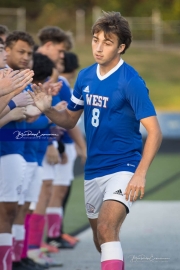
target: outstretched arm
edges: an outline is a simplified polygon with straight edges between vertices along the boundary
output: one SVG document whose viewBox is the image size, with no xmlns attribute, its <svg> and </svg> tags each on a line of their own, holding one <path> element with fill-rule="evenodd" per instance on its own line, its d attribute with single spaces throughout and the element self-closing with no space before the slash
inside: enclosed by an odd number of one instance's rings
<svg viewBox="0 0 180 270">
<path fill-rule="evenodd" d="M 46 115 L 53 123 L 66 129 L 69 129 L 73 128 L 76 124 L 83 111 L 84 110 L 75 111 L 71 111 L 66 108 L 64 109 L 59 111 L 55 109 L 55 108 L 51 106 L 52 100 L 51 89 L 49 89 L 48 93 L 47 93 L 42 84 L 37 85 L 33 85 L 33 90 L 34 92 L 29 91 L 30 96 L 31 95 L 34 100 L 34 102 L 38 109 Z"/>
<path fill-rule="evenodd" d="M 135 201 L 138 197 L 140 192 L 140 198 L 141 200 L 144 195 L 145 191 L 146 176 L 148 169 L 156 154 L 161 144 L 162 140 L 162 136 L 161 132 L 156 116 L 151 116 L 153 117 L 148 117 L 141 120 L 142 125 L 146 128 L 148 134 L 147 137 L 144 147 L 142 158 L 134 174 L 127 187 L 125 192 L 126 196 L 127 201 L 130 195 L 130 201 Z"/>
</svg>

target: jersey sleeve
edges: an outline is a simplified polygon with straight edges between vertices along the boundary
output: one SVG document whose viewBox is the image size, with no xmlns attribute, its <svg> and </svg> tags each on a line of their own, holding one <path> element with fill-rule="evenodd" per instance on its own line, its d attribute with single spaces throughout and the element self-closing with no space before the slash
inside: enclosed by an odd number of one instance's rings
<svg viewBox="0 0 180 270">
<path fill-rule="evenodd" d="M 141 77 L 137 76 L 136 76 L 132 78 L 128 84 L 126 90 L 126 98 L 130 104 L 135 114 L 136 119 L 139 120 L 143 119 L 144 118 L 152 116 L 156 116 L 156 112 L 151 100 L 150 101 L 149 95 L 149 91 L 147 88 L 145 83 Z"/>
<path fill-rule="evenodd" d="M 73 93 L 69 102 L 67 108 L 72 111 L 76 111 L 84 109 L 84 101 L 82 93 L 81 82 L 81 78 L 80 74 L 81 74 L 80 72 L 78 76 L 75 84 Z"/>
</svg>

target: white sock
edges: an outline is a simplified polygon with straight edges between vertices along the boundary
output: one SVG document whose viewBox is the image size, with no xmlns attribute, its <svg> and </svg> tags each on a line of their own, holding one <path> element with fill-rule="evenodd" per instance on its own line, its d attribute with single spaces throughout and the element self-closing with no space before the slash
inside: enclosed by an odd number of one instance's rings
<svg viewBox="0 0 180 270">
<path fill-rule="evenodd" d="M 114 241 L 112 242 L 107 242 L 101 245 L 101 262 L 109 260 L 119 260 L 123 261 L 123 253 L 121 245 L 122 244 L 118 241 Z"/>
<path fill-rule="evenodd" d="M 46 210 L 46 214 L 54 214 L 61 215 L 61 211 L 59 207 L 48 207 Z"/>
<path fill-rule="evenodd" d="M 25 230 L 24 225 L 13 224 L 12 228 L 12 232 L 13 238 L 14 238 L 18 241 L 20 241 L 24 240 L 25 236 Z"/>
</svg>

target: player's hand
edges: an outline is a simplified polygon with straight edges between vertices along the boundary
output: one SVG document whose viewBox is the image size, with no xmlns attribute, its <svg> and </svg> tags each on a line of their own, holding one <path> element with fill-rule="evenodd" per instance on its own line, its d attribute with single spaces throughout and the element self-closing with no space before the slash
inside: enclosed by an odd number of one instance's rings
<svg viewBox="0 0 180 270">
<path fill-rule="evenodd" d="M 24 107 L 28 105 L 33 104 L 33 102 L 34 102 L 32 98 L 28 93 L 29 92 L 23 92 L 25 93 L 21 93 L 15 96 L 12 100 L 15 102 L 17 108 L 18 107 Z"/>
<path fill-rule="evenodd" d="M 140 176 L 135 173 L 128 184 L 128 185 L 125 191 L 124 195 L 126 195 L 126 200 L 130 199 L 131 202 L 136 201 L 139 196 L 140 196 L 140 199 L 142 199 L 144 195 L 145 191 L 145 186 L 146 180 L 144 176 Z"/>
<path fill-rule="evenodd" d="M 50 88 L 51 90 L 51 95 L 54 96 L 58 94 L 62 87 L 62 82 L 59 82 L 53 83 L 52 80 L 50 80 L 46 82 L 43 84 L 44 91 L 45 90 L 47 94 Z"/>
<path fill-rule="evenodd" d="M 32 105 L 28 105 L 27 107 L 26 105 L 26 116 L 29 117 L 36 117 L 40 115 L 41 113 L 41 112 L 36 106 Z"/>
<path fill-rule="evenodd" d="M 34 74 L 35 73 L 31 70 L 27 69 L 20 72 L 17 70 L 13 71 L 13 70 L 9 68 L 4 70 L 3 69 L 3 74 L 1 71 L 0 76 L 0 87 L 2 95 L 8 94 L 12 92 L 14 92 L 14 95 L 16 95 L 20 93 L 28 84 L 32 82 L 32 78 Z"/>
<path fill-rule="evenodd" d="M 32 86 L 33 92 L 29 91 L 28 92 L 33 99 L 36 106 L 41 112 L 45 112 L 47 110 L 51 107 L 52 100 L 51 89 L 48 90 L 48 93 L 46 93 L 46 91 L 42 84 L 39 83 L 38 85 L 34 84 Z"/>
<path fill-rule="evenodd" d="M 49 145 L 46 152 L 46 159 L 49 164 L 54 165 L 60 163 L 61 161 L 58 150 L 55 148 L 53 144 L 51 145 Z"/>
<path fill-rule="evenodd" d="M 66 164 L 68 161 L 68 157 L 66 153 L 64 151 L 61 155 L 61 159 L 60 163 L 62 164 Z"/>
<path fill-rule="evenodd" d="M 15 108 L 9 112 L 10 118 L 11 116 L 11 121 L 23 120 L 26 119 L 26 109 L 25 107 L 21 107 L 19 108 L 17 107 Z"/>
<path fill-rule="evenodd" d="M 87 152 L 86 148 L 81 149 L 76 143 L 75 145 L 76 151 L 78 155 L 78 157 L 79 155 L 81 159 L 81 163 L 84 164 L 85 164 L 87 157 Z"/>
<path fill-rule="evenodd" d="M 66 108 L 67 106 L 67 102 L 65 101 L 61 101 L 55 105 L 54 108 L 58 110 L 61 110 Z"/>
<path fill-rule="evenodd" d="M 26 116 L 26 122 L 31 123 L 32 123 L 38 119 L 39 117 L 40 116 L 36 116 L 32 117 Z"/>
</svg>

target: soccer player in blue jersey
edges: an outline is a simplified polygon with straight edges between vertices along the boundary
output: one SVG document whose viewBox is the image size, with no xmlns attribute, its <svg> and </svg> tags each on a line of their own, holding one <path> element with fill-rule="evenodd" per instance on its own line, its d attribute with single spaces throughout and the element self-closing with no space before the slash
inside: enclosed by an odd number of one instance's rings
<svg viewBox="0 0 180 270">
<path fill-rule="evenodd" d="M 12 268 L 12 257 L 11 253 L 12 241 L 12 230 L 16 240 L 22 240 L 24 234 L 24 230 L 23 226 L 18 226 L 19 224 L 12 226 L 17 214 L 17 205 L 19 198 L 19 194 L 21 193 L 22 183 L 24 179 L 26 167 L 26 162 L 23 157 L 24 147 L 24 141 L 3 141 L 1 145 L 0 158 L 0 221 L 1 219 L 0 226 L 0 269 L 3 263 L 3 268 L 8 270 Z M 9 35 L 6 41 L 7 64 L 11 68 L 17 70 L 25 70 L 28 66 L 30 59 L 31 61 L 32 55 L 34 42 L 32 38 L 29 34 L 25 32 L 15 31 Z M 2 131 L 6 132 L 10 129 L 18 130 L 25 127 L 24 116 L 23 119 L 18 119 L 21 121 L 12 121 L 4 126 L 3 125 Z M 19 270 L 19 266 L 14 261 L 13 266 L 13 270 L 17 269 Z M 14 256 L 13 261 L 17 260 Z M 31 76 L 32 78 L 33 71 Z"/>
<path fill-rule="evenodd" d="M 51 245 L 62 248 L 73 248 L 77 242 L 73 237 L 67 235 L 61 234 L 61 230 L 64 217 L 64 202 L 66 195 L 69 191 L 71 183 L 74 177 L 73 169 L 75 160 L 77 155 L 76 153 L 75 144 L 68 131 L 64 131 L 61 140 L 65 147 L 65 153 L 67 157 L 67 163 L 62 162 L 55 165 L 55 178 L 53 182 L 52 194 L 47 210 L 47 218 L 48 222 L 47 231 L 48 235 L 47 242 Z M 68 103 L 71 97 L 71 90 L 70 85 L 68 81 L 64 76 L 61 76 L 62 70 L 62 66 L 61 69 L 58 69 L 60 75 L 58 80 L 63 82 L 61 90 L 57 96 L 53 96 L 52 105 L 55 104 L 61 100 L 65 101 Z M 64 68 L 63 75 L 65 75 L 64 72 L 68 73 L 67 78 L 70 72 L 75 74 L 75 69 L 79 68 L 77 61 L 74 65 L 75 59 L 75 55 L 71 52 L 66 52 L 64 59 Z M 81 145 L 80 152 L 81 158 L 84 160 L 86 157 L 86 150 L 85 141 L 83 140 L 83 148 Z M 78 126 L 76 126 L 73 131 L 76 137 L 80 137 L 84 139 Z M 67 60 L 69 60 L 68 65 Z"/>
<path fill-rule="evenodd" d="M 63 61 L 64 56 L 64 52 L 72 48 L 71 38 L 68 34 L 58 27 L 49 26 L 40 30 L 38 36 L 40 40 L 40 45 L 37 51 L 42 54 L 47 55 L 52 61 L 56 66 L 59 61 Z M 48 146 L 46 154 L 43 161 L 43 182 L 38 203 L 37 203 L 35 211 L 37 217 L 38 214 L 38 222 L 43 224 L 44 216 L 45 212 L 50 198 L 52 183 L 55 178 L 55 171 L 54 164 L 59 163 L 59 153 L 53 144 Z M 57 244 L 62 247 L 62 241 L 65 242 L 63 239 L 60 244 L 59 232 L 60 220 L 60 216 L 62 212 L 60 209 L 60 202 L 56 205 L 50 205 L 47 210 L 48 236 L 51 238 L 49 232 L 52 231 L 51 227 L 59 229 L 53 231 L 53 237 L 58 239 L 49 239 L 52 245 L 55 241 L 53 240 L 59 240 Z M 71 136 L 77 137 L 74 139 L 81 149 L 84 148 L 83 153 L 87 151 L 81 133 L 77 131 L 77 126 L 71 132 Z M 53 105 L 57 104 L 58 102 L 63 101 L 58 93 L 53 99 Z M 67 92 L 68 88 L 64 83 L 62 91 L 67 93 L 66 94 L 67 99 L 70 99 L 71 94 Z M 38 254 L 33 253 L 31 258 L 38 261 Z M 53 157 L 53 163 L 48 162 L 48 156 Z M 54 186 L 53 189 L 58 195 L 59 189 Z M 58 227 L 54 226 L 54 223 L 59 224 Z M 34 216 L 34 224 L 37 223 L 35 219 Z M 65 247 L 70 246 L 68 242 Z M 30 251 L 28 256 L 31 256 Z"/>
<path fill-rule="evenodd" d="M 9 101 L 22 91 L 26 85 L 32 81 L 33 72 L 29 70 L 24 70 L 20 72 L 18 71 L 14 71 L 6 66 L 7 57 L 6 54 L 4 41 L 0 37 L 0 118 L 1 118 L 9 112 L 11 108 L 10 107 L 12 106 L 8 106 Z"/>
<path fill-rule="evenodd" d="M 132 37 L 128 22 L 123 18 L 119 12 L 104 12 L 102 17 L 100 17 L 92 27 L 92 51 L 96 62 L 95 64 L 80 71 L 75 85 L 73 94 L 67 108 L 61 111 L 57 111 L 51 107 L 51 94 L 48 95 L 40 89 L 36 89 L 33 96 L 37 107 L 42 111 L 55 123 L 67 129 L 74 127 L 84 109 L 84 118 L 87 143 L 87 159 L 85 167 L 85 198 L 86 210 L 89 221 L 93 231 L 94 241 L 97 249 L 101 254 L 101 270 L 124 270 L 123 254 L 119 236 L 119 232 L 123 222 L 130 210 L 132 204 L 138 197 L 143 198 L 145 190 L 146 174 L 149 167 L 162 141 L 162 137 L 155 110 L 153 105 L 149 97 L 148 90 L 145 83 L 134 68 L 123 61 L 122 56 L 131 44 Z M 142 140 L 139 128 L 141 123 L 147 131 L 147 139 L 142 152 Z"/>
</svg>

